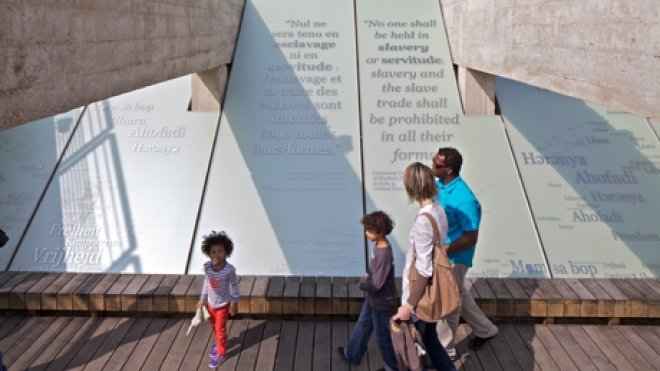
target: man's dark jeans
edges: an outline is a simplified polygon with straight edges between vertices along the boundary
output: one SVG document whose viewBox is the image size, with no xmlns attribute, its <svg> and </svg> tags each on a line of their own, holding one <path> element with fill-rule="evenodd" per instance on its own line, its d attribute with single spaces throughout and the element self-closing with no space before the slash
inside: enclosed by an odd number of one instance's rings
<svg viewBox="0 0 660 371">
<path fill-rule="evenodd" d="M 345 350 L 345 354 L 349 362 L 353 364 L 359 364 L 367 349 L 367 345 L 370 337 L 374 330 L 376 334 L 377 344 L 385 365 L 387 369 L 394 370 L 398 369 L 390 335 L 389 324 L 389 320 L 392 314 L 390 310 L 382 311 L 373 309 L 369 303 L 369 299 L 365 299 L 362 309 Z"/>
</svg>

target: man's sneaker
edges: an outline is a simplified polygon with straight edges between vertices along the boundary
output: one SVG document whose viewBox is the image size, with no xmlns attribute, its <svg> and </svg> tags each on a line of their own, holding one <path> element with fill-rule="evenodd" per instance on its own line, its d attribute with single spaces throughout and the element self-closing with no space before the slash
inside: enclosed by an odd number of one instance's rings
<svg viewBox="0 0 660 371">
<path fill-rule="evenodd" d="M 217 344 L 213 346 L 210 351 L 209 354 L 210 357 L 215 357 L 217 354 Z"/>
<path fill-rule="evenodd" d="M 478 350 L 482 348 L 484 344 L 488 342 L 491 339 L 498 335 L 496 333 L 496 335 L 489 337 L 485 338 L 479 337 L 475 337 L 468 341 L 468 347 L 473 350 Z"/>
<path fill-rule="evenodd" d="M 342 346 L 336 348 L 337 353 L 339 354 L 342 359 L 348 362 L 348 360 L 346 356 L 345 350 L 346 349 Z"/>
<path fill-rule="evenodd" d="M 221 365 L 224 360 L 225 356 L 223 355 L 215 355 L 210 362 L 209 365 L 210 368 L 216 368 L 220 365 Z"/>
</svg>

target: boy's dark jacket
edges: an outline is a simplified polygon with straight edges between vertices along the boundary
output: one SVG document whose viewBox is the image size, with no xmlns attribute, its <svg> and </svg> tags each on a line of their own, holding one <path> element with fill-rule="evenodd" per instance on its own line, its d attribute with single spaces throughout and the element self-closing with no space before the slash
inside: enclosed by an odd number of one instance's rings
<svg viewBox="0 0 660 371">
<path fill-rule="evenodd" d="M 394 271 L 393 256 L 391 244 L 384 248 L 373 247 L 373 257 L 371 260 L 368 271 L 368 277 L 366 281 L 360 282 L 359 287 L 362 290 L 367 292 L 367 297 L 372 308 L 376 310 L 390 310 L 398 307 L 397 296 L 397 292 L 394 279 Z"/>
</svg>

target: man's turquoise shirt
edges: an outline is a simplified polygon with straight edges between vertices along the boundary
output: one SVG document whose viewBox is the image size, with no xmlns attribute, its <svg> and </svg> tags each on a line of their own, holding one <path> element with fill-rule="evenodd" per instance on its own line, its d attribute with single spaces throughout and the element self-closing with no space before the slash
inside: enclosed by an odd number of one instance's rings
<svg viewBox="0 0 660 371">
<path fill-rule="evenodd" d="M 446 242 L 448 244 L 457 239 L 466 232 L 474 231 L 478 230 L 482 214 L 481 205 L 469 187 L 459 176 L 445 186 L 441 181 L 436 181 L 439 195 L 439 201 L 446 213 L 448 224 L 448 231 Z M 474 245 L 466 249 L 457 253 L 448 254 L 450 261 L 471 267 L 476 248 Z"/>
</svg>

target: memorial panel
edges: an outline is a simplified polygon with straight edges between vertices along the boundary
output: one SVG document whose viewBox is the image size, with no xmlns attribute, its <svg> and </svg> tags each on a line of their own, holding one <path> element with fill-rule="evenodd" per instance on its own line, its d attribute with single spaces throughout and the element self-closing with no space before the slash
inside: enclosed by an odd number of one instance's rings
<svg viewBox="0 0 660 371">
<path fill-rule="evenodd" d="M 367 212 L 378 209 L 387 212 L 397 222 L 391 240 L 394 247 L 397 272 L 401 274 L 408 244 L 408 234 L 419 206 L 408 203 L 402 181 L 403 169 L 412 162 L 418 161 L 430 166 L 433 158 L 439 147 L 449 146 L 459 149 L 464 157 L 464 166 L 461 174 L 481 202 L 483 214 L 474 266 L 469 273 L 474 276 L 546 276 L 547 269 L 501 121 L 498 117 L 463 117 L 441 13 L 438 1 L 429 0 L 406 2 L 391 0 L 361 0 L 356 3 L 358 37 L 364 168 Z"/>
<path fill-rule="evenodd" d="M 246 3 L 220 126 L 220 130 L 188 272 L 199 272 L 205 259 L 199 248 L 202 236 L 213 230 L 226 230 L 237 246 L 231 259 L 241 274 L 284 275 L 358 275 L 365 271 L 364 237 L 359 223 L 363 207 L 360 167 L 359 128 L 353 2 L 348 0 L 331 1 L 287 0 L 283 1 L 255 0 Z"/>
<path fill-rule="evenodd" d="M 497 79 L 497 95 L 523 181 L 554 277 L 657 277 L 660 272 L 660 191 L 660 146 L 645 119 L 504 79 Z"/>
<path fill-rule="evenodd" d="M 77 123 L 82 112 L 82 107 L 67 112 L 5 130 L 0 132 L 0 229 L 6 232 L 10 239 L 0 251 L 0 271 L 6 270 L 9 265 L 10 260 L 47 184 L 49 179 Z"/>
<path fill-rule="evenodd" d="M 194 113 L 186 111 L 190 97 L 190 77 L 184 77 L 118 96 L 88 106 L 27 233 L 11 266 L 13 270 L 77 271 L 143 273 L 184 273 L 189 251 L 218 119 L 218 113 Z"/>
</svg>

